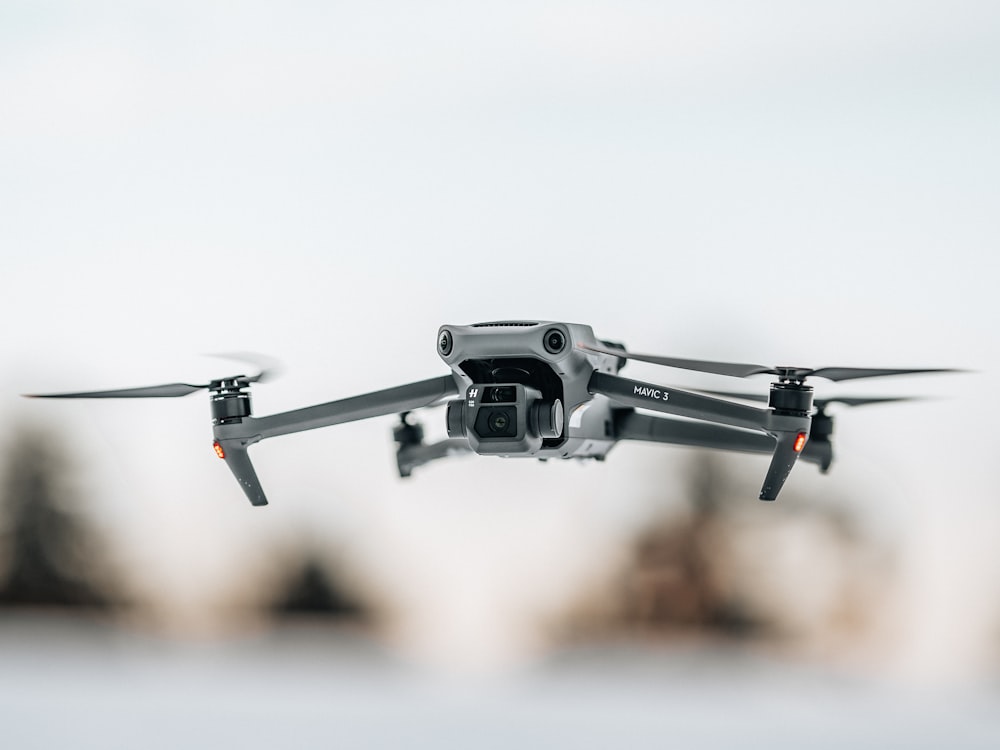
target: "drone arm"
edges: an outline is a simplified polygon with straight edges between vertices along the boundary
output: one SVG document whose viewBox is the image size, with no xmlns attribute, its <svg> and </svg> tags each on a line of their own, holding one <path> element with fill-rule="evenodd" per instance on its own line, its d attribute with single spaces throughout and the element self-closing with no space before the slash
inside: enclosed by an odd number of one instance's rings
<svg viewBox="0 0 1000 750">
<path fill-rule="evenodd" d="M 769 409 L 762 409 L 673 388 L 668 389 L 657 385 L 632 380 L 615 375 L 594 371 L 588 385 L 589 393 L 604 395 L 614 402 L 632 407 L 648 409 L 672 415 L 691 418 L 760 431 L 768 431 L 767 425 L 772 413 Z"/>
<path fill-rule="evenodd" d="M 258 418 L 247 418 L 233 426 L 232 432 L 241 436 L 256 436 L 259 440 L 293 433 L 412 410 L 437 404 L 445 398 L 457 395 L 458 389 L 452 376 L 444 376 L 304 408 Z M 221 425 L 216 428 L 217 436 L 220 431 L 229 432 L 230 425 Z"/>
<path fill-rule="evenodd" d="M 776 442 L 767 474 L 759 496 L 763 500 L 775 500 L 778 494 L 807 440 L 811 421 L 809 416 L 783 414 L 771 409 L 760 409 L 673 388 L 669 389 L 600 372 L 594 372 L 587 387 L 590 393 L 603 395 L 614 402 L 633 407 L 653 410 L 668 414 L 759 431 L 771 436 Z"/>
<path fill-rule="evenodd" d="M 616 439 L 663 443 L 747 453 L 774 454 L 775 440 L 770 435 L 706 423 L 683 421 L 639 413 L 629 409 L 614 410 L 614 434 Z M 822 473 L 826 471 L 832 461 L 832 449 L 829 441 L 811 439 L 806 444 L 800 455 L 801 460 L 818 465 Z"/>
<path fill-rule="evenodd" d="M 253 505 L 266 505 L 267 501 L 247 452 L 248 446 L 267 438 L 431 406 L 459 392 L 452 376 L 445 376 L 318 405 L 259 418 L 247 417 L 229 423 L 215 425 L 214 430 L 218 454 L 224 459 Z"/>
<path fill-rule="evenodd" d="M 473 452 L 467 440 L 450 438 L 431 444 L 423 444 L 401 445 L 397 451 L 397 465 L 401 477 L 409 477 L 413 469 L 434 460 L 454 455 Z"/>
<path fill-rule="evenodd" d="M 774 448 L 774 440 L 767 435 L 713 424 L 683 421 L 643 414 L 627 409 L 614 411 L 614 434 L 616 439 L 655 442 L 752 453 L 772 453 Z"/>
</svg>

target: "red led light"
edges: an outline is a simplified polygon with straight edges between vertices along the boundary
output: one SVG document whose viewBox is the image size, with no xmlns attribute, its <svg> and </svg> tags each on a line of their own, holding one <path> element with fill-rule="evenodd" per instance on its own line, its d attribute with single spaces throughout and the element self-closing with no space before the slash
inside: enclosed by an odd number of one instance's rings
<svg viewBox="0 0 1000 750">
<path fill-rule="evenodd" d="M 807 435 L 803 432 L 799 432 L 796 438 L 793 446 L 793 450 L 797 453 L 801 452 L 805 444 L 807 439 Z"/>
<path fill-rule="evenodd" d="M 216 454 L 220 459 L 225 459 L 225 453 L 223 448 L 221 444 L 217 441 L 213 442 L 213 447 Z"/>
</svg>

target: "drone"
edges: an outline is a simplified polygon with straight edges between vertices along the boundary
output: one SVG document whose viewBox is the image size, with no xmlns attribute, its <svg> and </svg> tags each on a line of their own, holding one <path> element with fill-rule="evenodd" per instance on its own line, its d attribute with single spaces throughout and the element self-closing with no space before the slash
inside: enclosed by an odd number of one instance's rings
<svg viewBox="0 0 1000 750">
<path fill-rule="evenodd" d="M 833 419 L 825 410 L 833 402 L 851 406 L 908 400 L 900 397 L 814 399 L 807 377 L 839 381 L 918 373 L 958 372 L 950 369 L 905 369 L 772 367 L 752 364 L 696 360 L 631 353 L 621 343 L 596 339 L 591 326 L 559 322 L 508 321 L 442 326 L 437 333 L 436 352 L 452 372 L 448 375 L 267 416 L 253 416 L 249 387 L 273 374 L 267 366 L 255 375 L 230 376 L 201 385 L 178 383 L 115 390 L 30 395 L 39 398 L 133 398 L 178 397 L 207 389 L 210 399 L 215 454 L 224 460 L 253 506 L 269 504 L 247 450 L 264 439 L 396 413 L 401 421 L 394 429 L 399 475 L 405 477 L 427 462 L 462 453 L 508 457 L 604 460 L 612 448 L 623 439 L 771 455 L 759 498 L 774 501 L 799 458 L 827 472 L 833 460 Z M 697 372 L 743 378 L 765 373 L 774 376 L 768 395 L 688 390 L 630 379 L 618 374 L 632 360 Z M 448 439 L 426 445 L 422 426 L 410 418 L 413 411 L 445 404 Z M 767 407 L 753 406 L 740 401 L 763 401 Z"/>
</svg>

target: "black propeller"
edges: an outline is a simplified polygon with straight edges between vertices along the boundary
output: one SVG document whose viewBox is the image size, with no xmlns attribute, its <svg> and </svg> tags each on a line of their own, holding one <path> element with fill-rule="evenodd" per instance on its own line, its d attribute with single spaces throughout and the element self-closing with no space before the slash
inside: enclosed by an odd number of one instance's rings
<svg viewBox="0 0 1000 750">
<path fill-rule="evenodd" d="M 923 400 L 921 397 L 845 397 L 835 396 L 833 397 L 813 399 L 813 403 L 819 410 L 823 410 L 828 404 L 839 403 L 848 406 L 859 406 L 871 404 Z M 700 389 L 696 389 L 700 392 L 709 395 L 763 402 L 769 402 L 769 396 L 765 394 L 754 394 Z"/>
<path fill-rule="evenodd" d="M 210 356 L 234 360 L 244 361 L 257 366 L 260 372 L 253 376 L 238 375 L 212 381 L 206 384 L 197 385 L 185 383 L 173 383 L 151 386 L 132 388 L 96 391 L 47 394 L 23 394 L 27 397 L 33 398 L 169 398 L 185 396 L 200 390 L 218 388 L 224 383 L 240 387 L 257 382 L 264 382 L 273 378 L 280 370 L 277 360 L 255 353 L 240 352 L 214 355 Z"/>
<path fill-rule="evenodd" d="M 598 353 L 676 368 L 735 377 L 746 377 L 757 374 L 772 374 L 784 381 L 802 382 L 806 377 L 820 377 L 835 381 L 907 374 L 953 372 L 959 372 L 958 370 L 937 368 L 929 369 L 892 369 L 870 368 L 828 367 L 818 369 L 798 367 L 771 367 L 754 364 L 706 361 L 632 353 L 621 349 L 590 344 L 580 343 L 578 348 Z"/>
</svg>

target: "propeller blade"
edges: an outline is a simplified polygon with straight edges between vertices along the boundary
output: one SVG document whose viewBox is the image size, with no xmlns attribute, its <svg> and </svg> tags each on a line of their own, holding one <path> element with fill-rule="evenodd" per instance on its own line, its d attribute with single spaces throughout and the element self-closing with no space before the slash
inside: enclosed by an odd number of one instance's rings
<svg viewBox="0 0 1000 750">
<path fill-rule="evenodd" d="M 616 349 L 608 348 L 598 345 L 579 343 L 579 348 L 586 350 L 623 358 L 682 369 L 738 377 L 746 377 L 750 375 L 766 373 L 777 374 L 775 369 L 753 364 L 718 362 L 666 357 L 634 353 Z"/>
<path fill-rule="evenodd" d="M 251 383 L 256 382 L 262 383 L 272 381 L 281 374 L 282 366 L 278 359 L 256 352 L 230 352 L 228 353 L 218 353 L 207 355 L 217 358 L 243 362 L 254 365 L 259 371 L 257 375 L 240 377 Z"/>
<path fill-rule="evenodd" d="M 830 397 L 832 398 L 817 399 L 813 402 L 820 408 L 831 403 L 839 403 L 850 407 L 882 403 L 925 400 L 922 397 Z"/>
<path fill-rule="evenodd" d="M 28 398 L 161 398 L 182 397 L 203 389 L 211 388 L 213 384 L 196 385 L 184 383 L 172 383 L 160 385 L 133 388 L 98 391 L 47 394 L 23 394 Z M 236 352 L 208 355 L 215 357 L 240 361 L 254 365 L 260 371 L 255 375 L 249 376 L 241 375 L 224 378 L 225 381 L 238 381 L 243 384 L 268 381 L 280 374 L 280 364 L 278 360 L 258 353 L 246 352 Z"/>
<path fill-rule="evenodd" d="M 46 394 L 23 394 L 28 398 L 145 398 L 168 397 L 181 397 L 209 387 L 208 385 L 194 385 L 183 383 L 172 383 L 153 386 L 101 391 Z"/>
<path fill-rule="evenodd" d="M 848 397 L 835 396 L 831 397 L 814 399 L 813 403 L 819 410 L 832 403 L 839 403 L 848 406 L 859 406 L 871 404 L 923 400 L 922 397 Z M 736 398 L 765 403 L 769 402 L 769 396 L 765 394 L 754 394 L 701 389 L 697 389 L 700 393 L 729 398 Z"/>
<path fill-rule="evenodd" d="M 928 369 L 894 369 L 860 368 L 828 367 L 809 371 L 809 376 L 822 377 L 832 381 L 842 381 L 854 379 L 890 376 L 895 375 L 911 374 L 932 373 L 963 372 L 961 370 L 936 368 Z"/>
<path fill-rule="evenodd" d="M 801 381 L 808 377 L 821 377 L 832 381 L 836 381 L 897 375 L 931 373 L 956 373 L 964 370 L 944 368 L 899 369 L 834 367 L 816 369 L 800 367 L 769 367 L 755 364 L 706 361 L 633 353 L 600 345 L 580 343 L 578 347 L 585 350 L 617 357 L 682 369 L 734 377 L 746 377 L 757 374 L 769 374 L 776 375 L 783 380 Z"/>
</svg>

